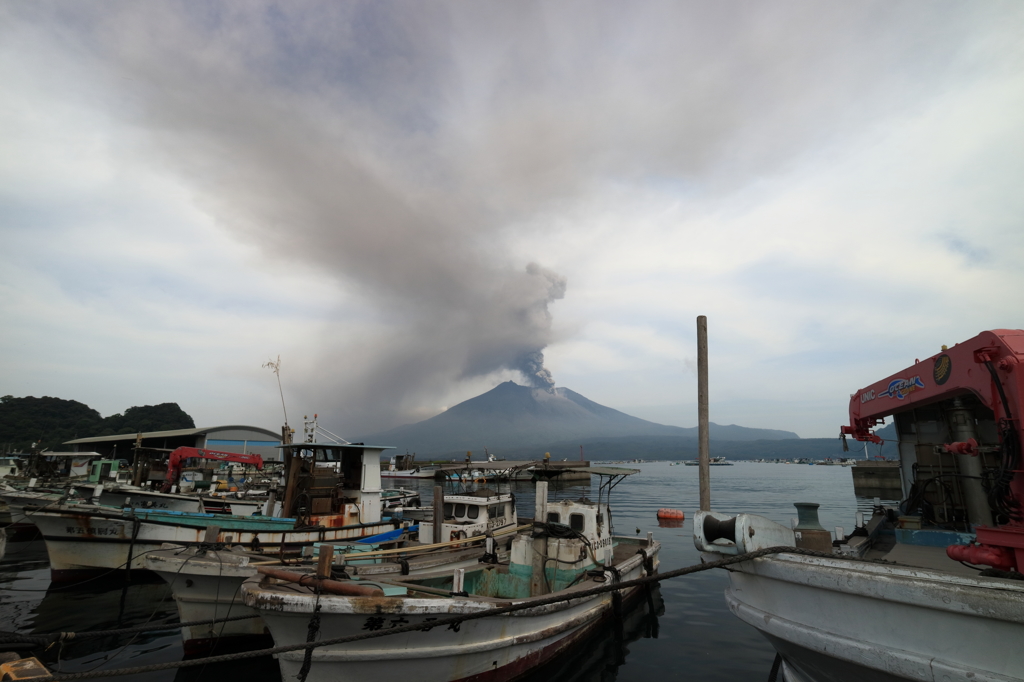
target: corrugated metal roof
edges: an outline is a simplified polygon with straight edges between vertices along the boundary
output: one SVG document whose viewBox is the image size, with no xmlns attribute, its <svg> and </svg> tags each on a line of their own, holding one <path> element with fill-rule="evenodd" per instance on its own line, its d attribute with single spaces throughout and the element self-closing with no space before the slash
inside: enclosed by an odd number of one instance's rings
<svg viewBox="0 0 1024 682">
<path fill-rule="evenodd" d="M 96 458 L 105 457 L 102 454 L 94 452 L 53 452 L 45 451 L 39 454 L 49 457 L 60 457 L 83 458 Z"/>
<path fill-rule="evenodd" d="M 189 429 L 184 429 L 150 432 L 143 432 L 140 436 L 144 439 L 155 438 L 169 438 L 203 434 L 212 431 L 232 430 L 233 429 L 255 431 L 271 436 L 276 440 L 280 441 L 280 434 L 263 428 L 245 425 L 223 425 Z M 88 437 L 67 441 L 63 444 L 77 444 L 134 440 L 140 435 L 133 432 L 132 434 L 118 434 L 107 436 Z"/>
<path fill-rule="evenodd" d="M 340 449 L 348 448 L 355 449 L 375 449 L 379 450 L 394 449 L 396 446 L 378 445 L 369 445 L 360 443 L 354 444 L 352 443 L 344 444 L 329 442 L 294 442 L 290 444 L 280 444 L 274 447 L 282 449 L 323 449 L 327 448 Z"/>
</svg>

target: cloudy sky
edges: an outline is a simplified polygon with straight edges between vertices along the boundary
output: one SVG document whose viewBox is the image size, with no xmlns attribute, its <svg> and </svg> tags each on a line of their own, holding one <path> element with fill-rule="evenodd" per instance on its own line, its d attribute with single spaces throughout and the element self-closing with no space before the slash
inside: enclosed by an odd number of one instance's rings
<svg viewBox="0 0 1024 682">
<path fill-rule="evenodd" d="M 886 2 L 286 2 L 5 2 L 0 15 L 0 394 L 57 396 L 83 401 L 106 415 L 136 405 L 176 401 L 201 424 L 248 423 L 276 428 L 282 418 L 275 377 L 260 365 L 278 354 L 290 421 L 316 411 L 331 429 L 351 436 L 427 417 L 506 380 L 566 386 L 604 404 L 662 423 L 696 425 L 695 316 L 709 315 L 712 421 L 795 431 L 804 437 L 836 436 L 853 391 L 987 328 L 1024 328 L 1024 6 L 1019 2 Z"/>
</svg>

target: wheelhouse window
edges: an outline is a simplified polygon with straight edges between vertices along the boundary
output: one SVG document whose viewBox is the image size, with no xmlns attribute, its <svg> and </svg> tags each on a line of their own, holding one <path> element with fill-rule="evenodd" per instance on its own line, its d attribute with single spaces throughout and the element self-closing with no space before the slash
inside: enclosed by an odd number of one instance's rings
<svg viewBox="0 0 1024 682">
<path fill-rule="evenodd" d="M 478 519 L 480 511 L 480 507 L 476 505 L 467 505 L 467 517 L 470 519 Z"/>
<path fill-rule="evenodd" d="M 583 514 L 575 513 L 570 514 L 570 522 L 569 524 L 571 529 L 577 531 L 581 532 L 585 530 L 585 518 Z"/>
<path fill-rule="evenodd" d="M 457 518 L 461 518 L 466 516 L 466 504 L 462 503 L 458 503 L 455 505 L 454 516 Z"/>
<path fill-rule="evenodd" d="M 557 512 L 547 512 L 547 522 L 552 523 L 560 523 L 560 514 Z"/>
<path fill-rule="evenodd" d="M 445 517 L 452 517 L 453 515 L 454 507 L 453 503 L 445 503 L 443 513 Z"/>
</svg>

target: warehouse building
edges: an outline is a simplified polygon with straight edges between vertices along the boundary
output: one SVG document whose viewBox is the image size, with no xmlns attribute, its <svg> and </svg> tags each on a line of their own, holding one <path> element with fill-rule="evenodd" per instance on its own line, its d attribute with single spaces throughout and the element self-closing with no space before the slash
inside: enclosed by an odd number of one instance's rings
<svg viewBox="0 0 1024 682">
<path fill-rule="evenodd" d="M 266 461 L 281 461 L 281 451 L 278 447 L 281 443 L 281 434 L 258 427 L 239 425 L 220 426 L 127 434 L 81 438 L 65 442 L 76 451 L 86 451 L 98 453 L 110 459 L 130 459 L 137 440 L 141 437 L 141 447 L 168 451 L 183 446 L 230 452 L 258 454 Z"/>
</svg>

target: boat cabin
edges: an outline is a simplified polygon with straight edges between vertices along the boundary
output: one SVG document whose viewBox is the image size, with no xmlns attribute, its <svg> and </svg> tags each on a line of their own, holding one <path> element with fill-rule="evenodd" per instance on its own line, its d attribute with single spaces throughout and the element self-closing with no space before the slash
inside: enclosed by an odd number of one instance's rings
<svg viewBox="0 0 1024 682">
<path fill-rule="evenodd" d="M 0 478 L 8 476 L 17 477 L 20 472 L 20 463 L 18 459 L 13 457 L 4 457 L 0 459 Z"/>
<path fill-rule="evenodd" d="M 548 501 L 548 482 L 538 481 L 532 532 L 516 534 L 512 542 L 508 565 L 484 564 L 473 570 L 466 570 L 459 578 L 461 585 L 453 583 L 456 577 L 451 575 L 412 581 L 431 587 L 497 599 L 518 599 L 552 593 L 577 584 L 586 577 L 588 571 L 605 569 L 623 561 L 622 551 L 616 557 L 616 547 L 625 542 L 632 542 L 631 538 L 614 538 L 609 500 L 611 488 L 627 476 L 635 474 L 637 470 L 602 467 L 586 467 L 577 469 L 602 477 L 597 487 L 598 501 L 587 499 Z M 452 504 L 453 522 L 463 518 L 469 521 L 470 505 L 462 500 L 470 496 L 445 496 L 445 505 Z M 489 491 L 481 490 L 476 493 L 484 503 L 475 505 L 477 514 L 482 515 Z M 623 547 L 630 556 L 636 553 L 636 547 Z M 445 529 L 449 527 L 446 510 Z M 465 510 L 465 517 L 456 516 Z M 464 510 L 458 504 L 466 504 Z"/>
<path fill-rule="evenodd" d="M 485 535 L 488 531 L 492 532 L 517 525 L 518 523 L 513 496 L 509 493 L 499 493 L 488 488 L 482 488 L 470 493 L 445 495 L 444 499 L 441 538 L 442 542 L 451 541 Z M 420 537 L 422 542 L 430 542 L 434 535 L 434 519 L 420 521 Z"/>
<path fill-rule="evenodd" d="M 279 445 L 284 454 L 284 488 L 282 501 L 275 506 L 273 515 L 295 518 L 301 523 L 334 527 L 360 524 L 379 523 L 381 519 L 381 492 L 380 455 L 389 446 L 370 446 L 362 444 L 305 442 Z"/>
<path fill-rule="evenodd" d="M 131 484 L 132 480 L 132 473 L 126 460 L 99 459 L 91 462 L 89 469 L 88 481 L 92 483 L 103 483 L 110 482 L 126 484 Z"/>
<path fill-rule="evenodd" d="M 389 469 L 391 471 L 408 471 L 416 468 L 415 459 L 415 455 L 409 454 L 400 454 L 390 458 Z"/>
</svg>

